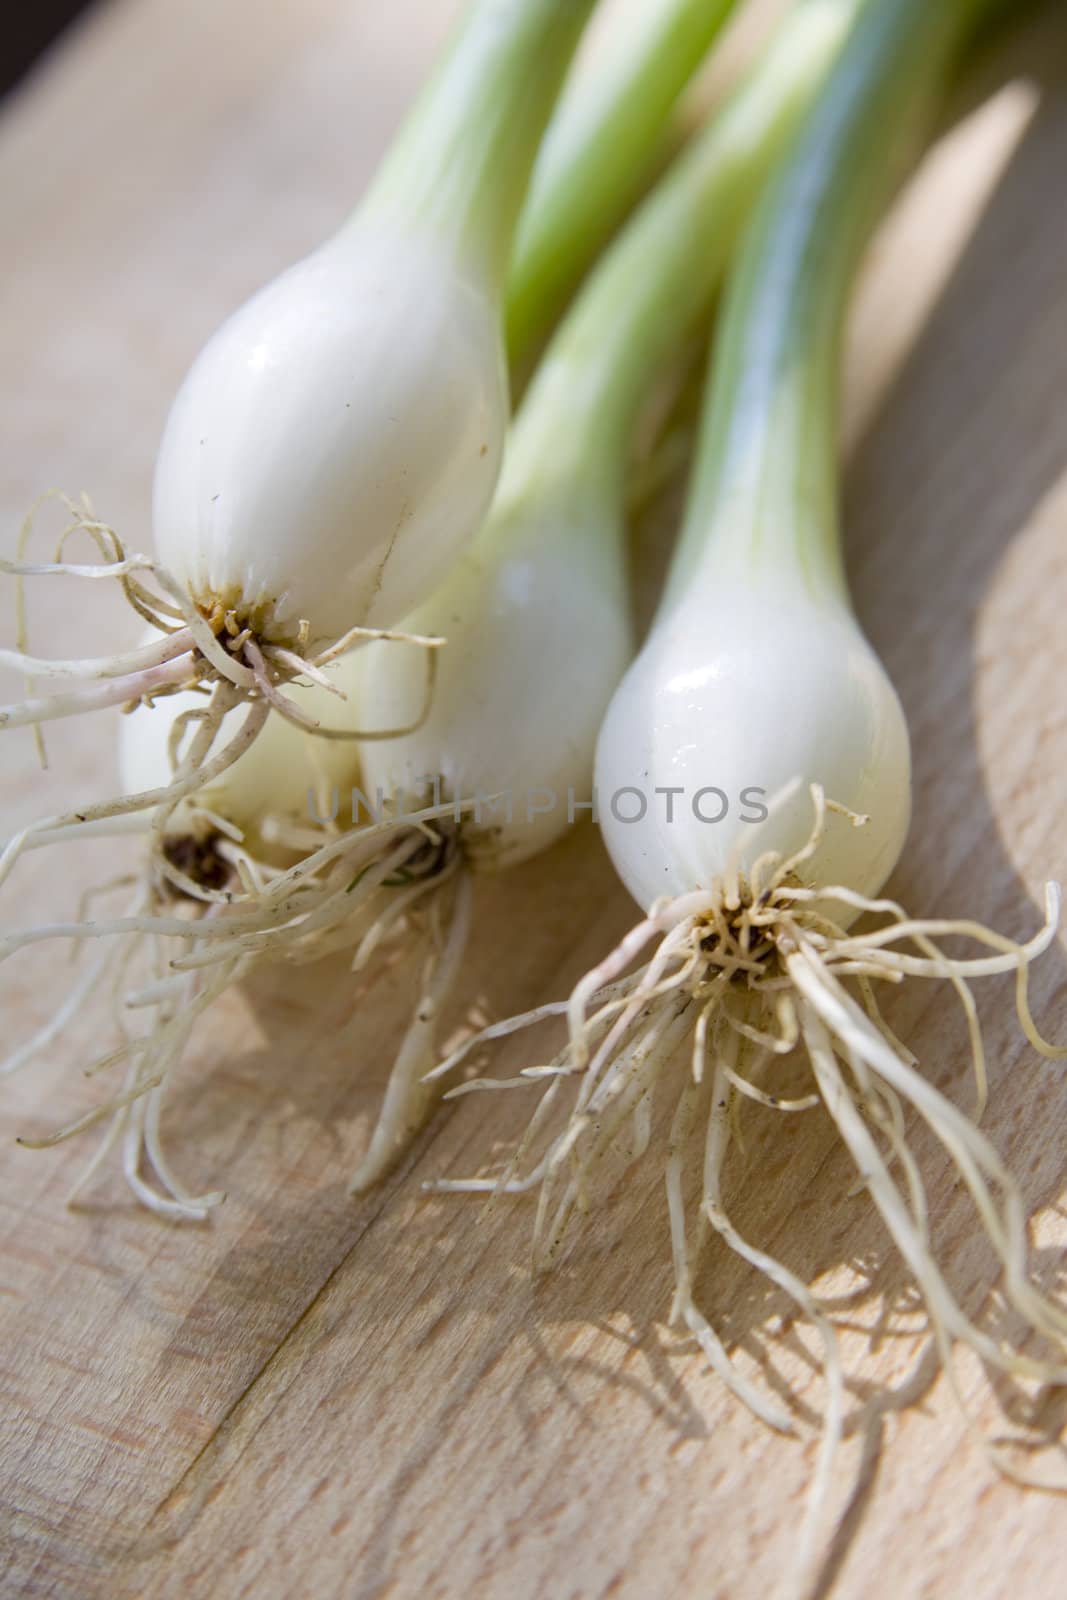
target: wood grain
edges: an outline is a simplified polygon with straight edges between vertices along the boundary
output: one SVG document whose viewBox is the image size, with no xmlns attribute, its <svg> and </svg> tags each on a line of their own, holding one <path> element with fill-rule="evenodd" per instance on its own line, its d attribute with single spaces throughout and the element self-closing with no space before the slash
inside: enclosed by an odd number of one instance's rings
<svg viewBox="0 0 1067 1600">
<path fill-rule="evenodd" d="M 172 1155 L 193 1184 L 225 1183 L 230 1198 L 208 1228 L 169 1227 L 135 1209 L 116 1176 L 98 1181 L 86 1212 L 63 1207 L 86 1145 L 40 1154 L 14 1149 L 11 1134 L 46 1127 L 95 1101 L 77 1070 L 106 1025 L 95 1003 L 51 1065 L 5 1084 L 0 1102 L 0 1585 L 5 1596 L 616 1597 L 763 1596 L 789 1560 L 814 1444 L 774 1438 L 726 1396 L 694 1351 L 665 1330 L 669 1277 L 660 1172 L 646 1163 L 581 1231 L 554 1278 L 530 1282 L 527 1209 L 421 1198 L 421 1179 L 469 1169 L 517 1130 L 523 1109 L 504 1096 L 439 1117 L 394 1182 L 359 1204 L 345 1194 L 410 999 L 410 974 L 397 964 L 361 993 L 335 964 L 234 995 L 200 1034 L 173 1090 Z M 1067 876 L 1067 212 L 1062 203 L 1067 126 L 1067 19 L 1051 12 L 984 64 L 969 109 L 903 195 L 866 271 L 848 358 L 849 546 L 858 607 L 902 694 L 915 736 L 915 830 L 891 890 L 919 913 L 975 914 L 1016 935 L 1034 928 L 1044 879 Z M 0 504 L 6 540 L 41 487 L 88 488 L 111 521 L 143 544 L 153 445 L 174 386 L 202 339 L 234 302 L 330 229 L 352 202 L 456 11 L 450 0 L 310 0 L 268 7 L 244 0 L 121 0 L 104 8 L 0 113 L 0 247 L 9 269 L 0 288 Z M 923 1354 L 923 1321 L 903 1271 L 822 1115 L 782 1122 L 754 1108 L 729 1183 L 739 1224 L 841 1304 L 856 1419 L 833 1486 L 843 1520 L 824 1574 L 824 1591 L 847 1597 L 1059 1595 L 1067 1541 L 1060 1502 L 998 1481 Z M 633 915 L 590 829 L 580 829 L 545 860 L 485 887 L 461 1001 L 499 1014 L 562 992 Z M 1049 1286 L 1061 1281 L 1067 1087 L 1020 1042 L 1003 982 L 982 989 L 994 1084 L 987 1126 L 1036 1209 L 1035 1270 Z M 702 1300 L 731 1344 L 798 1392 L 809 1425 L 818 1396 L 812 1341 L 781 1300 L 729 1257 L 709 1254 Z M 111 721 L 58 728 L 42 780 L 28 738 L 3 739 L 3 830 L 62 798 L 104 793 L 112 780 Z M 5 893 L 4 920 L 68 913 L 81 889 L 122 868 L 128 852 L 112 845 L 30 856 Z M 112 595 L 59 584 L 33 597 L 37 644 L 72 654 L 131 627 Z M 937 1082 L 965 1097 L 963 1031 L 944 998 L 916 986 L 897 995 L 889 1014 Z M 984 1300 L 991 1271 L 967 1204 L 925 1148 L 939 1247 L 968 1303 Z M 39 951 L 3 970 L 3 1038 L 20 1038 L 52 1006 L 66 955 Z M 1007 1432 L 1019 1399 L 961 1361 L 962 1386 L 986 1431 Z M 1067 967 L 1062 946 L 1038 970 L 1034 1005 L 1053 1033 L 1067 1024 Z M 670 495 L 641 530 L 649 567 L 669 528 Z M 524 1059 L 522 1044 L 499 1053 L 502 1071 Z"/>
</svg>

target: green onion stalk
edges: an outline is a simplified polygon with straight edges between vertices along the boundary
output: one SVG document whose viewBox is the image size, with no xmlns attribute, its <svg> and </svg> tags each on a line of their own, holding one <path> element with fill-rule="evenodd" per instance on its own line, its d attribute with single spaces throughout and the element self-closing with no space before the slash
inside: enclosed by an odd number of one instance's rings
<svg viewBox="0 0 1067 1600">
<path fill-rule="evenodd" d="M 669 116 L 682 92 L 734 10 L 737 0 L 640 0 L 614 36 L 604 39 L 594 68 L 573 70 L 538 156 L 516 238 L 507 287 L 508 344 L 513 367 L 521 365 L 539 343 L 604 240 L 614 231 L 654 166 Z"/>
</svg>

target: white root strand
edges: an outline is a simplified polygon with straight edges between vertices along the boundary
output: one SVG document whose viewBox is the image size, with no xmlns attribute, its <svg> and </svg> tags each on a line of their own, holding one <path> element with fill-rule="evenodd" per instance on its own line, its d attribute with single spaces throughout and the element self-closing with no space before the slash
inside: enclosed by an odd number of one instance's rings
<svg viewBox="0 0 1067 1600">
<path fill-rule="evenodd" d="M 434 1085 L 426 1083 L 426 1076 L 435 1054 L 435 1037 L 440 1015 L 457 978 L 468 941 L 471 917 L 471 887 L 469 873 L 461 871 L 456 880 L 450 926 L 443 951 L 430 956 L 417 1009 L 393 1064 L 383 1102 L 367 1152 L 349 1182 L 351 1193 L 363 1193 L 382 1179 L 421 1129 L 438 1096 Z"/>
</svg>

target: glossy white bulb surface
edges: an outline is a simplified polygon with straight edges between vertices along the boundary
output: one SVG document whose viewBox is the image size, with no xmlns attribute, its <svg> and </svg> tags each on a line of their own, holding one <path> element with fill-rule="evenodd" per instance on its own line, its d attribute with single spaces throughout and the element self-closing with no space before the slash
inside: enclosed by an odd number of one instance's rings
<svg viewBox="0 0 1067 1600">
<path fill-rule="evenodd" d="M 362 747 L 363 776 L 368 793 L 380 787 L 386 798 L 421 781 L 439 779 L 443 799 L 477 800 L 503 794 L 508 798 L 493 808 L 487 803 L 464 814 L 463 837 L 474 864 L 492 871 L 536 855 L 589 810 L 596 730 L 632 651 L 621 527 L 605 500 L 569 484 L 501 495 L 483 533 L 440 591 L 405 623 L 411 630 L 440 632 L 449 641 L 439 653 L 437 682 L 429 715 L 418 730 L 400 739 Z M 425 655 L 407 645 L 373 644 L 360 653 L 359 704 L 366 726 L 397 726 L 416 717 L 426 686 Z"/>
<path fill-rule="evenodd" d="M 768 849 L 786 857 L 801 849 L 813 831 L 812 783 L 820 785 L 828 799 L 870 819 L 861 828 L 831 812 L 817 853 L 803 865 L 803 878 L 816 885 L 842 884 L 866 896 L 878 892 L 899 856 L 910 818 L 910 761 L 908 736 L 898 696 L 855 620 L 844 606 L 812 600 L 803 589 L 697 585 L 662 617 L 614 696 L 598 740 L 596 774 L 604 838 L 618 872 L 634 897 L 647 910 L 658 898 L 714 887 L 734 862 L 743 873 Z M 784 804 L 770 805 L 797 779 L 799 784 Z"/>
<path fill-rule="evenodd" d="M 356 223 L 261 290 L 229 318 L 199 354 L 175 399 L 159 449 L 153 495 L 155 542 L 160 561 L 205 610 L 219 602 L 276 640 L 292 639 L 305 620 L 314 641 L 337 637 L 355 625 L 391 625 L 434 589 L 483 520 L 497 478 L 508 415 L 508 394 L 497 306 L 490 291 L 435 238 L 391 229 L 377 221 Z"/>
</svg>

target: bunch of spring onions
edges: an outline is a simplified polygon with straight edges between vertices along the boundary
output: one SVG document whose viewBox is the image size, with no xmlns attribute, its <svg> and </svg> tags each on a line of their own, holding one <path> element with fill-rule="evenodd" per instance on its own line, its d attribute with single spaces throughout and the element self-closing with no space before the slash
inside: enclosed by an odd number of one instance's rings
<svg viewBox="0 0 1067 1600">
<path fill-rule="evenodd" d="M 1067 1383 L 1067 1315 L 1029 1281 L 1024 1211 L 1016 1184 L 975 1122 L 932 1086 L 881 1017 L 876 985 L 912 977 L 947 983 L 965 1011 L 981 1110 L 987 1078 L 971 980 L 1011 971 L 1026 1036 L 1049 1057 L 1027 1005 L 1027 968 L 1054 938 L 1060 904 L 1050 887 L 1045 928 L 1024 945 L 967 922 L 919 922 L 879 893 L 903 850 L 910 818 L 909 740 L 899 700 L 852 613 L 840 549 L 837 447 L 838 364 L 849 290 L 870 231 L 988 0 L 796 0 L 768 52 L 621 230 L 558 325 L 511 427 L 503 365 L 505 284 L 512 284 L 511 348 L 526 354 L 620 212 L 677 96 L 729 7 L 665 2 L 586 105 L 572 95 L 545 146 L 514 251 L 521 196 L 563 71 L 593 0 L 481 0 L 352 224 L 232 318 L 195 365 L 167 424 L 156 479 L 157 563 L 129 555 L 113 533 L 75 507 L 75 529 L 96 538 L 102 561 L 152 628 L 151 643 L 101 662 L 48 662 L 6 651 L 5 664 L 80 685 L 0 712 L 10 728 L 107 705 L 146 703 L 122 725 L 123 800 L 35 823 L 0 854 L 0 878 L 24 850 L 147 814 L 149 857 L 124 916 L 17 930 L 0 938 L 0 960 L 38 939 L 71 938 L 100 946 L 48 1027 L 11 1059 L 38 1055 L 105 979 L 121 997 L 122 1044 L 95 1066 L 124 1068 L 124 1085 L 87 1121 L 109 1116 L 128 1179 L 143 1202 L 172 1217 L 202 1217 L 219 1196 L 190 1194 L 170 1166 L 159 1136 L 164 1087 L 198 1016 L 262 959 L 309 960 L 343 947 L 363 966 L 383 940 L 419 928 L 426 936 L 420 996 L 354 1189 L 383 1177 L 465 1057 L 492 1039 L 564 1013 L 565 1047 L 505 1085 L 542 1088 L 528 1131 L 503 1168 L 434 1185 L 448 1191 L 536 1192 L 535 1256 L 551 1264 L 572 1221 L 638 1157 L 663 1161 L 675 1272 L 674 1315 L 745 1404 L 783 1430 L 792 1418 L 736 1367 L 696 1299 L 697 1263 L 712 1232 L 794 1299 L 824 1342 L 825 1427 L 799 1568 L 806 1570 L 844 1420 L 844 1378 L 826 1311 L 790 1267 L 739 1235 L 724 1206 L 722 1175 L 740 1096 L 786 1115 L 823 1105 L 924 1296 L 945 1367 L 958 1340 L 1002 1371 Z M 570 823 L 593 781 L 608 851 L 644 917 L 562 1002 L 495 1024 L 437 1063 L 436 1027 L 460 966 L 472 914 L 471 878 L 544 851 Z M 708 313 L 724 271 L 728 280 L 684 524 L 655 623 L 632 664 L 624 531 L 630 445 L 645 392 Z M 1004 1298 L 1048 1352 L 1032 1356 L 986 1332 L 961 1308 L 936 1257 L 906 1114 L 930 1129 L 955 1167 L 1002 1269 Z M 811 1092 L 787 1099 L 776 1074 L 800 1052 Z M 357 790 L 366 812 L 340 822 L 332 790 Z M 72 570 L 61 549 L 52 565 L 6 564 L 16 578 Z M 654 1109 L 666 1101 L 671 1134 L 656 1145 Z M 957 934 L 984 948 L 963 958 L 943 948 Z M 478 1078 L 451 1093 L 501 1086 Z"/>
<path fill-rule="evenodd" d="M 278 718 L 240 761 L 171 816 L 152 876 L 141 882 L 126 916 L 79 930 L 68 923 L 33 935 L 154 941 L 150 980 L 126 990 L 132 1008 L 149 1007 L 150 1024 L 104 1060 L 127 1069 L 122 1090 L 91 1117 L 112 1113 L 111 1138 L 123 1137 L 126 1175 L 142 1199 L 173 1215 L 202 1216 L 212 1197 L 189 1195 L 174 1178 L 159 1143 L 159 1113 L 167 1077 L 197 1017 L 222 991 L 267 957 L 309 960 L 341 945 L 361 968 L 385 935 L 418 910 L 433 933 L 414 1019 L 397 1056 L 381 1117 L 353 1187 L 364 1188 L 381 1177 L 419 1129 L 434 1098 L 424 1079 L 436 1062 L 434 1026 L 459 968 L 470 918 L 470 871 L 498 871 L 549 847 L 573 820 L 573 800 L 589 792 L 596 732 L 632 652 L 624 548 L 626 470 L 631 433 L 649 380 L 706 314 L 750 199 L 817 93 L 858 9 L 859 0 L 802 0 L 770 50 L 611 248 L 550 345 L 509 436 L 505 467 L 489 518 L 447 583 L 401 626 L 411 638 L 448 636 L 428 686 L 425 651 L 390 640 L 342 660 L 332 682 L 347 694 L 339 709 L 320 684 L 301 691 L 301 706 L 335 732 L 353 715 L 365 733 L 360 741 L 311 739 Z M 182 694 L 123 724 L 122 775 L 127 788 L 148 790 L 164 780 L 198 706 Z M 300 804 L 317 778 L 325 781 L 315 812 L 333 824 L 341 790 L 358 790 L 368 812 L 379 795 L 377 825 L 312 831 Z M 81 980 L 93 986 L 126 958 L 107 948 Z M 264 850 L 263 831 L 301 855 L 281 865 Z M 165 1193 L 148 1190 L 139 1172 L 142 1142 Z M 166 901 L 176 890 L 201 909 L 195 925 Z M 55 1036 L 52 1026 L 18 1053 L 20 1063 Z M 274 814 L 256 818 L 268 795 Z M 410 798 L 429 789 L 429 807 Z M 406 822 L 397 795 L 416 816 Z"/>
</svg>

